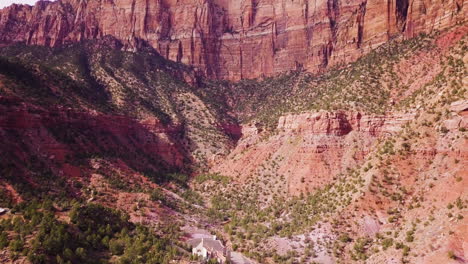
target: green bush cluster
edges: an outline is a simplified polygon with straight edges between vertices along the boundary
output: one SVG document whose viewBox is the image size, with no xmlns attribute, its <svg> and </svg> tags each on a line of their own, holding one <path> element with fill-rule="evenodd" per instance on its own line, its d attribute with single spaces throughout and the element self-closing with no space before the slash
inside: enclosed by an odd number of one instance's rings
<svg viewBox="0 0 468 264">
<path fill-rule="evenodd" d="M 46 201 L 42 204 L 35 201 L 21 204 L 15 208 L 15 212 L 20 215 L 0 222 L 0 249 L 8 246 L 10 250 L 24 255 L 33 263 L 107 263 L 111 256 L 116 256 L 119 263 L 168 263 L 180 257 L 183 253 L 175 247 L 173 242 L 168 238 L 159 237 L 147 227 L 141 226 L 136 226 L 128 221 L 129 217 L 122 212 L 96 204 L 81 205 L 76 203 L 70 213 L 71 223 L 67 224 L 56 217 L 56 212 L 50 201 Z M 165 230 L 169 236 L 170 230 Z M 11 233 L 9 238 L 7 232 Z"/>
</svg>

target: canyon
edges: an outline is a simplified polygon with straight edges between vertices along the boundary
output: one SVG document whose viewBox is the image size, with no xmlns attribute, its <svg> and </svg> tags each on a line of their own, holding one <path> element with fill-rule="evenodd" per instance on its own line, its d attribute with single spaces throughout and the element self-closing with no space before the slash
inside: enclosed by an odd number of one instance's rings
<svg viewBox="0 0 468 264">
<path fill-rule="evenodd" d="M 61 0 L 39 2 L 33 6 L 12 5 L 0 11 L 0 207 L 12 208 L 12 213 L 0 216 L 0 262 L 11 263 L 93 263 L 95 255 L 110 263 L 203 263 L 194 257 L 186 243 L 198 230 L 209 236 L 216 235 L 230 251 L 252 263 L 465 263 L 467 259 L 468 99 L 466 2 L 459 0 L 381 0 L 243 0 Z M 43 238 L 45 233 L 56 234 L 52 222 L 78 241 L 63 248 Z M 92 217 L 102 214 L 121 226 L 102 225 L 100 229 L 80 228 L 80 220 L 101 223 Z M 68 237 L 55 234 L 53 239 Z"/>
</svg>

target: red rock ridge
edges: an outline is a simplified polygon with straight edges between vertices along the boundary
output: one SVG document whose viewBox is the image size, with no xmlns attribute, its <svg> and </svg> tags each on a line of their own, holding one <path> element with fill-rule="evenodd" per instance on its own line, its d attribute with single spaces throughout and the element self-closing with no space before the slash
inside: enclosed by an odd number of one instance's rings
<svg viewBox="0 0 468 264">
<path fill-rule="evenodd" d="M 358 112 L 348 112 L 344 111 L 330 112 L 321 111 L 314 113 L 309 112 L 296 115 L 287 115 L 279 118 L 277 129 L 286 133 L 304 133 L 322 135 L 344 136 L 348 134 L 352 131 L 367 133 L 372 136 L 377 136 L 383 133 L 393 133 L 398 131 L 403 123 L 411 119 L 414 114 L 398 115 L 388 115 L 384 116 L 370 115 L 364 115 Z"/>
<path fill-rule="evenodd" d="M 25 5 L 14 5 L 0 10 L 0 43 L 24 42 L 28 44 L 55 46 L 87 39 L 98 39 L 110 34 L 121 41 L 127 49 L 135 49 L 147 43 L 168 59 L 195 66 L 212 78 L 235 80 L 273 75 L 300 67 L 312 71 L 318 71 L 330 66 L 352 61 L 399 34 L 409 39 L 420 33 L 443 29 L 465 21 L 466 6 L 462 0 L 434 1 L 418 0 L 411 2 L 404 0 L 389 1 L 361 0 L 344 1 L 340 0 L 315 1 L 257 0 L 244 1 L 212 0 L 189 1 L 185 0 L 121 0 L 107 1 L 62 0 L 55 2 L 39 2 L 33 7 Z"/>
<path fill-rule="evenodd" d="M 321 111 L 314 113 L 291 114 L 280 118 L 277 127 L 278 134 L 270 137 L 266 140 L 262 140 L 262 135 L 255 126 L 248 126 L 243 128 L 243 136 L 236 147 L 229 156 L 224 158 L 213 170 L 225 175 L 247 177 L 251 175 L 267 161 L 276 159 L 278 165 L 277 170 L 279 174 L 287 175 L 288 194 L 297 194 L 331 182 L 334 176 L 346 170 L 360 164 L 371 150 L 377 140 L 398 132 L 403 125 L 414 118 L 414 114 L 391 114 L 384 116 L 368 115 L 357 112 L 348 112 L 344 111 L 332 112 Z M 241 181 L 246 179 L 240 177 Z"/>
</svg>

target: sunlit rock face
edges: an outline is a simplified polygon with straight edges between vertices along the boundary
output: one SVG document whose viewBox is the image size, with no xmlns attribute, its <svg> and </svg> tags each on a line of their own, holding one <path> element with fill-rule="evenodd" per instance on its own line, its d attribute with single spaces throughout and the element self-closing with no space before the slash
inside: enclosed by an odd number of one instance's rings
<svg viewBox="0 0 468 264">
<path fill-rule="evenodd" d="M 381 44 L 397 36 L 410 38 L 422 33 L 443 29 L 464 21 L 467 9 L 462 0 L 434 1 L 418 0 L 411 3 L 407 0 L 386 1 L 368 0 L 343 1 L 339 0 L 316 1 L 310 0 L 252 0 L 248 1 L 220 0 L 111 0 L 86 1 L 82 0 L 61 0 L 56 2 L 39 2 L 35 6 L 15 5 L 0 10 L 0 42 L 6 44 L 14 42 L 52 46 L 111 35 L 121 41 L 125 49 L 134 50 L 144 45 L 150 45 L 166 58 L 194 66 L 210 78 L 235 80 L 274 75 L 278 73 L 300 68 L 315 72 L 343 63 L 352 61 Z"/>
<path fill-rule="evenodd" d="M 287 115 L 280 117 L 277 127 L 278 133 L 267 140 L 262 140 L 262 134 L 253 126 L 247 126 L 243 128 L 243 137 L 227 159 L 215 166 L 215 170 L 225 175 L 245 177 L 253 173 L 265 164 L 266 160 L 272 159 L 277 161 L 277 173 L 287 176 L 289 194 L 297 194 L 310 191 L 314 188 L 322 186 L 331 182 L 334 175 L 345 172 L 347 168 L 351 168 L 362 163 L 364 159 L 378 140 L 397 133 L 401 130 L 402 125 L 414 118 L 413 113 L 383 116 L 343 111 L 333 112 L 321 111 Z"/>
</svg>

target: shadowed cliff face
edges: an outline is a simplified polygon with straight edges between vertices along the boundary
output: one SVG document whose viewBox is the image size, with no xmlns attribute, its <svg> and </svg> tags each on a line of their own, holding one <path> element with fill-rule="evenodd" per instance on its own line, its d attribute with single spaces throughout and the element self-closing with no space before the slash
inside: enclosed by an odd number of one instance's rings
<svg viewBox="0 0 468 264">
<path fill-rule="evenodd" d="M 324 68 L 354 60 L 400 33 L 409 38 L 421 33 L 449 27 L 465 19 L 466 7 L 461 0 L 439 1 L 430 2 L 419 0 L 411 4 L 406 0 L 381 2 L 376 0 L 357 0 L 345 2 L 338 0 L 319 1 L 307 0 L 296 1 L 272 0 L 230 1 L 224 0 L 198 1 L 152 0 L 148 1 L 134 0 L 100 1 L 63 0 L 56 2 L 40 2 L 33 7 L 16 5 L 0 10 L 0 43 L 22 42 L 50 46 L 59 46 L 65 43 L 100 38 L 109 34 L 120 40 L 126 49 L 135 50 L 147 43 L 168 59 L 195 66 L 211 78 L 235 80 L 268 76 L 302 67 L 310 71 L 318 71 Z"/>
<path fill-rule="evenodd" d="M 406 22 L 408 14 L 409 1 L 407 0 L 398 0 L 400 1 L 396 1 L 396 13 L 397 25 L 401 31 L 404 31 L 405 30 Z"/>
<path fill-rule="evenodd" d="M 92 169 L 89 163 L 93 159 L 107 159 L 115 168 L 122 167 L 124 163 L 131 170 L 151 176 L 160 183 L 166 181 L 165 173 L 176 168 L 181 168 L 188 158 L 180 145 L 173 144 L 183 133 L 183 126 L 165 126 L 157 120 L 138 121 L 124 116 L 115 116 L 98 113 L 81 112 L 71 108 L 58 107 L 47 109 L 32 105 L 18 98 L 0 96 L 0 108 L 3 114 L 0 120 L 0 138 L 3 143 L 3 153 L 0 160 L 0 166 L 6 180 L 24 185 L 37 184 L 37 193 L 46 190 L 58 191 L 55 182 L 59 179 L 77 179 L 89 173 Z M 44 184 L 44 178 L 50 185 Z"/>
<path fill-rule="evenodd" d="M 61 179 L 64 187 L 67 180 L 87 179 L 94 173 L 101 173 L 111 178 L 115 176 L 112 172 L 92 165 L 94 161 L 105 162 L 107 166 L 128 171 L 130 175 L 144 175 L 161 185 L 173 181 L 173 173 L 190 174 L 196 165 L 210 159 L 211 155 L 218 155 L 224 151 L 240 137 L 236 123 L 226 115 L 214 111 L 211 105 L 202 101 L 193 87 L 185 83 L 196 81 L 196 77 L 186 66 L 165 60 L 151 49 L 137 52 L 127 52 L 116 49 L 115 42 L 111 37 L 97 41 L 88 41 L 56 49 L 37 46 L 15 45 L 0 48 L 0 141 L 4 143 L 0 159 L 0 174 L 21 193 L 45 193 L 62 188 L 50 183 Z M 221 115 L 226 116 L 226 122 L 222 120 Z"/>
</svg>

